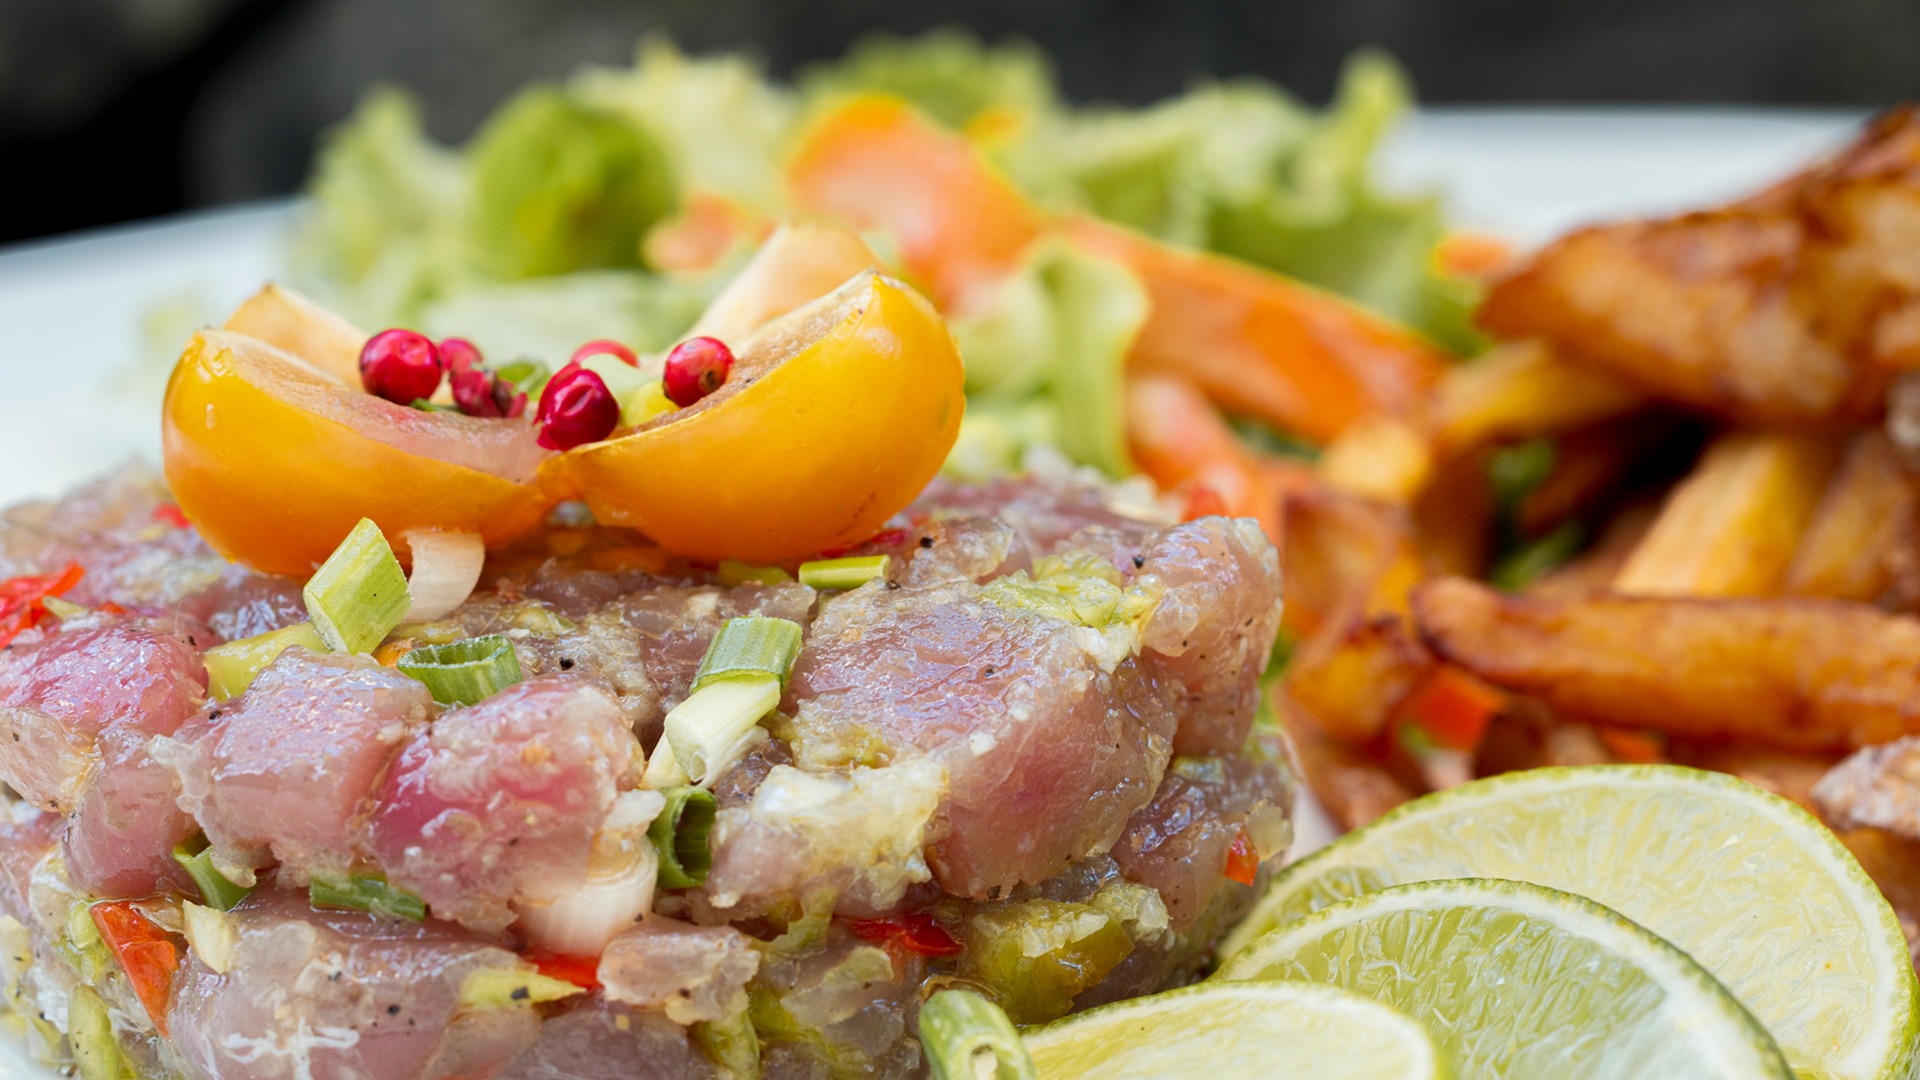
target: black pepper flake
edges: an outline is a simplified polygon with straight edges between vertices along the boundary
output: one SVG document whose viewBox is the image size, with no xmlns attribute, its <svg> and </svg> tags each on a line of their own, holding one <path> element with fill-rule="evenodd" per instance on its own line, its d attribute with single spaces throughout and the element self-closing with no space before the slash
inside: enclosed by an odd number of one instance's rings
<svg viewBox="0 0 1920 1080">
<path fill-rule="evenodd" d="M 401 1010 L 401 1006 L 398 1004 L 391 1004 L 387 1006 L 386 1011 L 389 1015 L 398 1015 Z"/>
<path fill-rule="evenodd" d="M 924 535 L 919 538 L 919 546 L 923 549 L 931 549 L 935 543 L 935 539 L 930 535 Z"/>
<path fill-rule="evenodd" d="M 982 677 L 990 677 L 994 675 L 997 669 L 993 666 L 989 665 L 983 668 L 980 673 Z"/>
<path fill-rule="evenodd" d="M 218 720 L 222 714 L 222 710 L 216 709 L 210 712 L 209 716 L 209 720 L 212 721 Z"/>
<path fill-rule="evenodd" d="M 511 991 L 510 996 L 511 1000 L 520 1001 L 527 1000 L 530 996 L 530 989 L 526 986 L 517 986 Z"/>
<path fill-rule="evenodd" d="M 1135 568 L 1138 569 L 1143 568 L 1145 561 L 1142 555 L 1137 554 L 1132 557 L 1132 562 Z"/>
<path fill-rule="evenodd" d="M 564 671 L 570 670 L 574 667 L 575 662 L 572 658 L 566 657 L 562 657 L 559 661 L 559 668 Z"/>
<path fill-rule="evenodd" d="M 889 580 L 886 583 L 887 590 L 892 591 L 897 591 L 901 587 L 898 581 Z"/>
</svg>

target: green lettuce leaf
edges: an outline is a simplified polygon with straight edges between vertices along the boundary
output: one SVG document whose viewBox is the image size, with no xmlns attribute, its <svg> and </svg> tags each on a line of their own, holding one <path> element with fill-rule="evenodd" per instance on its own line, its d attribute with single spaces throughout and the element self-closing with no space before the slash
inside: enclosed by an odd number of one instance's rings
<svg viewBox="0 0 1920 1080">
<path fill-rule="evenodd" d="M 486 124 L 469 151 L 472 191 L 467 220 L 473 243 L 490 272 L 503 279 L 546 276 L 581 270 L 639 266 L 645 232 L 677 209 L 678 191 L 673 168 L 659 142 L 638 126 L 605 110 L 579 102 L 558 88 L 538 86 L 522 91 Z"/>
<path fill-rule="evenodd" d="M 1058 109 L 1051 65 L 1043 53 L 1029 42 L 1015 40 L 988 46 L 968 31 L 943 28 L 911 39 L 888 34 L 872 34 L 854 45 L 842 59 L 803 68 L 797 80 L 802 92 L 814 103 L 853 94 L 880 93 L 905 99 L 939 122 L 960 130 L 985 119 L 1012 120 L 1017 127 Z"/>
<path fill-rule="evenodd" d="M 655 36 L 643 40 L 632 68 L 591 68 L 569 82 L 569 90 L 576 100 L 621 116 L 658 139 L 671 158 L 681 189 L 714 192 L 749 205 L 771 206 L 780 199 L 779 163 L 799 110 L 793 92 L 767 80 L 760 67 L 740 55 L 689 58 L 667 39 Z"/>
<path fill-rule="evenodd" d="M 1018 272 L 998 290 L 990 310 L 951 323 L 967 367 L 969 409 L 961 440 L 950 460 L 950 471 L 978 476 L 1015 464 L 1028 445 L 1052 444 L 1076 461 L 1120 477 L 1133 472 L 1124 433 L 1124 360 L 1148 313 L 1149 301 L 1143 286 L 1124 265 L 1085 252 L 1060 238 L 1038 243 Z"/>
</svg>

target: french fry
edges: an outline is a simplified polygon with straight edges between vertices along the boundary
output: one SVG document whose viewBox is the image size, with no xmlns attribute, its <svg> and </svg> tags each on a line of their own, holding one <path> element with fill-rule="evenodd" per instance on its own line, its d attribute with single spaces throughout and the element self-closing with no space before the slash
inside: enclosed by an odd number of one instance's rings
<svg viewBox="0 0 1920 1080">
<path fill-rule="evenodd" d="M 1723 436 L 1708 448 L 1693 472 L 1673 489 L 1654 525 L 1614 582 L 1620 593 L 1651 596 L 1766 596 L 1778 592 L 1801 534 L 1812 516 L 1840 454 L 1840 442 L 1831 435 L 1737 431 Z"/>
<path fill-rule="evenodd" d="M 1410 625 L 1398 614 L 1367 615 L 1353 612 L 1310 639 L 1293 653 L 1285 674 L 1285 690 L 1335 738 L 1360 743 L 1379 735 L 1407 695 L 1422 683 L 1432 666 L 1432 657 L 1419 642 Z"/>
<path fill-rule="evenodd" d="M 1374 416 L 1357 420 L 1325 448 L 1317 464 L 1319 473 L 1329 486 L 1358 495 L 1395 503 L 1408 503 L 1425 487 L 1434 466 L 1430 441 L 1408 420 L 1386 416 Z"/>
<path fill-rule="evenodd" d="M 1843 749 L 1875 744 L 1920 730 L 1920 621 L 1861 605 L 1798 598 L 1718 599 L 1601 596 L 1569 600 L 1506 597 L 1473 582 L 1450 577 L 1419 586 L 1411 598 L 1416 624 L 1430 650 L 1497 686 L 1537 697 L 1557 711 L 1574 718 L 1697 738 L 1738 737 L 1789 750 Z"/>
<path fill-rule="evenodd" d="M 1524 439 L 1574 428 L 1630 412 L 1643 404 L 1643 395 L 1605 372 L 1564 360 L 1540 340 L 1503 342 L 1476 359 L 1451 367 L 1435 385 L 1430 416 L 1434 439 L 1443 449 L 1456 450 L 1498 440 Z"/>
<path fill-rule="evenodd" d="M 1910 576 L 1915 542 L 1915 515 L 1920 506 L 1920 491 L 1887 437 L 1877 430 L 1865 431 L 1852 440 L 1830 486 L 1802 534 L 1782 586 L 1786 594 L 1878 603 L 1894 588 L 1903 571 Z"/>
<path fill-rule="evenodd" d="M 1305 782 L 1323 808 L 1344 831 L 1363 826 L 1421 793 L 1398 777 L 1383 762 L 1362 749 L 1329 736 L 1321 723 L 1287 695 L 1276 691 L 1274 697 L 1283 730 L 1287 734 Z"/>
<path fill-rule="evenodd" d="M 1496 525 L 1494 497 L 1487 475 L 1488 447 L 1478 447 L 1439 461 L 1425 487 L 1411 503 L 1411 520 L 1421 553 L 1437 572 L 1477 576 L 1484 570 L 1492 554 Z"/>
</svg>

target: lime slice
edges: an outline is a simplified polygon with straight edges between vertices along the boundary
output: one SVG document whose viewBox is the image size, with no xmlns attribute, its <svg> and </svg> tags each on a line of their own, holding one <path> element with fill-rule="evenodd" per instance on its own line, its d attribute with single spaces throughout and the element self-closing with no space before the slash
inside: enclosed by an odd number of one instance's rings
<svg viewBox="0 0 1920 1080">
<path fill-rule="evenodd" d="M 1618 914 L 1585 898 L 1521 882 L 1461 879 L 1393 887 L 1339 903 L 1274 930 L 1226 961 L 1216 980 L 1279 979 L 1337 985 L 1394 1006 L 1427 1026 L 1458 1075 L 1493 1080 L 1613 1080 L 1789 1079 L 1792 1073 L 1766 1031 L 1712 976 L 1678 949 Z"/>
<path fill-rule="evenodd" d="M 1284 1076 L 1298 1080 L 1437 1080 L 1448 1075 L 1430 1035 L 1422 1026 L 1389 1007 L 1337 988 L 1299 983 L 1216 982 L 1095 1008 L 1023 1034 L 1041 1080 L 1267 1080 L 1279 1074 L 1275 1063 L 1285 1062 Z"/>
<path fill-rule="evenodd" d="M 1729 776 L 1670 766 L 1598 766 L 1533 770 L 1474 782 L 1412 802 L 1290 867 L 1276 878 L 1252 915 L 1229 937 L 1220 955 L 1228 955 L 1278 925 L 1345 898 L 1401 883 L 1463 876 L 1518 879 L 1591 897 L 1675 943 L 1716 976 L 1768 1029 L 1800 1075 L 1845 1080 L 1907 1076 L 1916 1059 L 1917 993 L 1913 967 L 1896 918 L 1882 896 L 1828 829 L 1796 805 Z"/>
</svg>

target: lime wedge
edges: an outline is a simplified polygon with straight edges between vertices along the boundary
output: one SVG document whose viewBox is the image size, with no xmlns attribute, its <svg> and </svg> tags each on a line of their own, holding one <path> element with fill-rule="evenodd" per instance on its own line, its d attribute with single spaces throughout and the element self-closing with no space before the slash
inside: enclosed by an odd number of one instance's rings
<svg viewBox="0 0 1920 1080">
<path fill-rule="evenodd" d="M 1792 1074 L 1769 1034 L 1712 976 L 1678 949 L 1611 910 L 1582 897 L 1520 882 L 1459 878 L 1393 887 L 1336 904 L 1272 931 L 1229 959 L 1215 980 L 1277 979 L 1332 984 L 1396 1007 L 1426 1026 L 1459 1076 L 1495 1080 L 1614 1080 L 1735 1080 L 1788 1080 Z"/>
<path fill-rule="evenodd" d="M 1023 1037 L 1042 1080 L 1267 1080 L 1283 1073 L 1296 1080 L 1437 1080 L 1448 1075 L 1431 1037 L 1422 1026 L 1387 1006 L 1336 988 L 1300 983 L 1216 982 L 1100 1007 L 1026 1032 Z"/>
<path fill-rule="evenodd" d="M 1829 830 L 1795 804 L 1726 775 L 1668 766 L 1598 766 L 1533 770 L 1473 782 L 1408 804 L 1290 867 L 1276 878 L 1258 906 L 1222 947 L 1226 957 L 1271 928 L 1348 897 L 1406 882 L 1463 877 L 1514 878 L 1594 898 L 1676 944 L 1716 976 L 1771 1032 L 1787 1059 L 1802 1076 L 1847 1080 L 1907 1076 L 1915 1065 L 1917 1016 L 1914 969 L 1895 916 L 1879 892 Z"/>
</svg>

